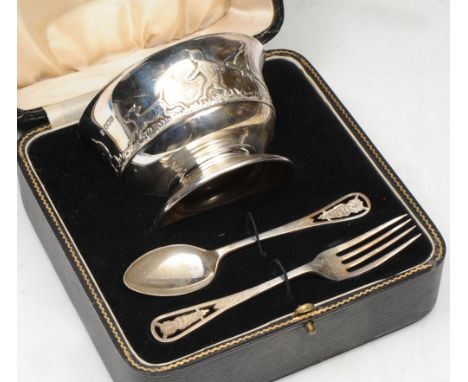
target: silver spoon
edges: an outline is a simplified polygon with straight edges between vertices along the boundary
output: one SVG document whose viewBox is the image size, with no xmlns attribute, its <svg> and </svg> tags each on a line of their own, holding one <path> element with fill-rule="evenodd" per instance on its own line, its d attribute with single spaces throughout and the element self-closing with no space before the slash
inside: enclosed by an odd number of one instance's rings
<svg viewBox="0 0 468 382">
<path fill-rule="evenodd" d="M 209 250 L 186 244 L 175 244 L 157 248 L 150 251 L 135 260 L 129 267 L 124 275 L 124 282 L 127 287 L 142 294 L 157 296 L 174 296 L 187 294 L 203 288 L 214 279 L 218 266 L 223 257 L 235 251 L 253 244 L 257 241 L 255 235 L 217 249 Z M 259 239 L 263 240 L 321 225 L 347 221 L 361 217 L 368 213 L 371 207 L 370 199 L 362 193 L 351 193 L 341 198 L 319 210 L 300 219 L 259 234 Z"/>
</svg>

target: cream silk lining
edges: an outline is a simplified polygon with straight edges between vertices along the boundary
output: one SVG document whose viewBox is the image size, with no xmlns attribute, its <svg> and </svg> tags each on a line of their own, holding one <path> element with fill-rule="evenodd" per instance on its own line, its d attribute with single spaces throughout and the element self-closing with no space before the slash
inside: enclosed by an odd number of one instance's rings
<svg viewBox="0 0 468 382">
<path fill-rule="evenodd" d="M 134 63 L 178 40 L 206 34 L 222 32 L 236 32 L 254 35 L 268 28 L 272 21 L 273 9 L 272 0 L 49 0 L 45 2 L 34 0 L 20 0 L 18 7 L 18 108 L 29 109 L 45 106 L 51 111 L 77 108 L 79 112 L 82 107 L 73 103 L 85 104 L 95 93 L 120 72 Z"/>
</svg>

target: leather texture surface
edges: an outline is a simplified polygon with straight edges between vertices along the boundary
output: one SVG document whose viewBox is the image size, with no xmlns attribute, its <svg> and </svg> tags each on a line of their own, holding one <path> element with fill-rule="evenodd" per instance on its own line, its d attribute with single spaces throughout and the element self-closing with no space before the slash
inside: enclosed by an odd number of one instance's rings
<svg viewBox="0 0 468 382">
<path fill-rule="evenodd" d="M 17 109 L 17 130 L 19 134 L 23 134 L 32 129 L 41 125 L 48 123 L 48 119 L 45 110 L 42 108 L 35 108 L 37 109 L 27 110 Z"/>
</svg>

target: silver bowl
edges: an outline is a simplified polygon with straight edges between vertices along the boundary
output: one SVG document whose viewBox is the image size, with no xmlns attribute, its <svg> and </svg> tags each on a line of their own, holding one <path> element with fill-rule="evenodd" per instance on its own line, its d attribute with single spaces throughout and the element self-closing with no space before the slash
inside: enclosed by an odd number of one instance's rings
<svg viewBox="0 0 468 382">
<path fill-rule="evenodd" d="M 293 164 L 285 157 L 264 153 L 273 135 L 275 111 L 262 75 L 264 54 L 262 45 L 255 38 L 239 34 L 222 33 L 187 40 L 156 53 L 126 70 L 103 89 L 89 105 L 80 122 L 80 133 L 94 143 L 105 155 L 126 184 L 134 190 L 147 194 L 168 196 L 162 213 L 172 212 L 177 218 L 195 213 L 223 204 L 282 182 L 292 172 Z"/>
</svg>

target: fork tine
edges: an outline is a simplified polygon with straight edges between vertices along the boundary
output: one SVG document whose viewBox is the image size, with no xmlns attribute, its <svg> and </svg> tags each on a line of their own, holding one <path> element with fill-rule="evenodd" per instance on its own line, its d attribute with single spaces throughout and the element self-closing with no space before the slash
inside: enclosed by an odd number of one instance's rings
<svg viewBox="0 0 468 382">
<path fill-rule="evenodd" d="M 390 252 L 383 257 L 379 258 L 363 267 L 356 270 L 348 273 L 348 277 L 353 277 L 358 276 L 375 268 L 387 261 L 396 255 L 411 244 L 423 234 L 418 234 Z"/>
<path fill-rule="evenodd" d="M 350 262 L 345 264 L 346 269 L 350 269 L 375 256 L 382 252 L 385 249 L 399 240 L 406 235 L 415 228 L 416 228 L 416 226 L 412 226 L 412 227 L 395 237 L 381 245 L 368 253 Z"/>
<path fill-rule="evenodd" d="M 407 219 L 407 220 L 383 234 L 378 237 L 370 242 L 365 244 L 358 248 L 352 251 L 341 256 L 340 256 L 342 260 L 346 260 L 350 259 L 360 253 L 370 248 L 384 239 L 400 229 L 411 221 L 411 219 Z"/>
<path fill-rule="evenodd" d="M 384 229 L 405 217 L 408 214 L 404 214 L 397 217 L 361 235 L 335 247 L 333 249 L 336 254 L 361 242 L 365 240 Z"/>
</svg>

